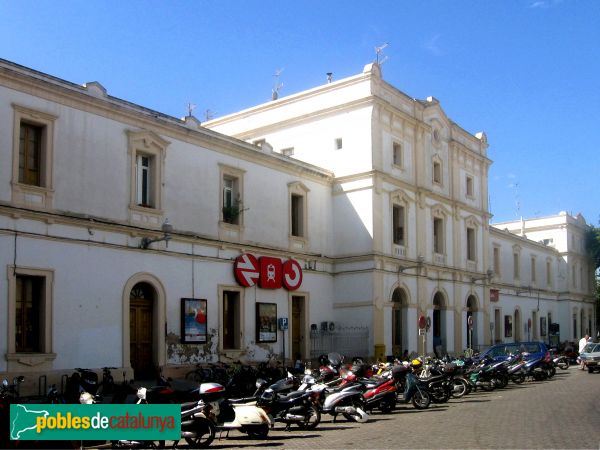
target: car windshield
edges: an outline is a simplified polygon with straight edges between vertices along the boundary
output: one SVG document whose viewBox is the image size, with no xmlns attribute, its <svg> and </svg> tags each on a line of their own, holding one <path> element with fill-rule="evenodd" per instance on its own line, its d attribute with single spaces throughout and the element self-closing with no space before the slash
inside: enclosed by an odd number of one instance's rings
<svg viewBox="0 0 600 450">
<path fill-rule="evenodd" d="M 584 353 L 600 352 L 600 344 L 596 343 L 588 343 L 584 349 Z"/>
</svg>

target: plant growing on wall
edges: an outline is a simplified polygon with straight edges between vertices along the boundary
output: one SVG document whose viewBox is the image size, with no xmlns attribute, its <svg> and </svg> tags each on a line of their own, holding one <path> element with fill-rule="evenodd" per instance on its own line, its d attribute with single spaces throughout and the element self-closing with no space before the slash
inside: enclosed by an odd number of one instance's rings
<svg viewBox="0 0 600 450">
<path fill-rule="evenodd" d="M 237 203 L 233 204 L 228 206 L 224 206 L 222 210 L 223 214 L 223 222 L 234 223 L 241 212 Z"/>
</svg>

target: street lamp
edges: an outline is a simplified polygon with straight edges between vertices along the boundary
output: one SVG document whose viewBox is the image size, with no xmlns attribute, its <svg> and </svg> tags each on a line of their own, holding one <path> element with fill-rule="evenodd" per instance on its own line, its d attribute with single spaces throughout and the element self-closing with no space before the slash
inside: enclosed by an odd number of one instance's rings
<svg viewBox="0 0 600 450">
<path fill-rule="evenodd" d="M 173 230 L 173 226 L 169 222 L 167 217 L 161 226 L 161 229 L 163 233 L 163 237 L 157 238 L 151 239 L 153 238 L 146 237 L 142 238 L 140 244 L 140 248 L 147 249 L 149 245 L 155 242 L 165 241 L 168 248 L 168 241 L 172 238 L 171 234 Z"/>
</svg>

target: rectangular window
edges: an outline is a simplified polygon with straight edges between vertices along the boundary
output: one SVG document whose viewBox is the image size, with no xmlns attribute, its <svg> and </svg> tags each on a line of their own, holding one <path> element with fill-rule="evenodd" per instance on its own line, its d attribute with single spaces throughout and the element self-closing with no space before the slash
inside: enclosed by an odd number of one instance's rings
<svg viewBox="0 0 600 450">
<path fill-rule="evenodd" d="M 222 322 L 222 341 L 223 349 L 226 350 L 239 349 L 241 341 L 241 330 L 240 297 L 240 293 L 236 291 L 223 291 L 222 308 L 223 313 Z"/>
<path fill-rule="evenodd" d="M 402 156 L 402 147 L 400 143 L 394 142 L 393 145 L 393 164 L 397 166 L 402 166 L 403 161 Z"/>
<path fill-rule="evenodd" d="M 547 285 L 550 286 L 552 285 L 552 272 L 551 261 L 547 261 L 546 264 L 546 275 Z"/>
<path fill-rule="evenodd" d="M 514 279 L 520 279 L 520 269 L 519 260 L 520 256 L 519 253 L 513 253 L 513 275 Z"/>
<path fill-rule="evenodd" d="M 403 206 L 393 205 L 393 240 L 394 244 L 405 246 L 405 210 Z"/>
<path fill-rule="evenodd" d="M 343 142 L 342 138 L 336 138 L 334 142 L 335 148 L 337 150 L 341 150 L 343 147 Z"/>
<path fill-rule="evenodd" d="M 536 283 L 537 279 L 536 270 L 536 259 L 537 258 L 533 257 L 531 259 L 531 281 L 532 283 Z"/>
<path fill-rule="evenodd" d="M 473 197 L 474 195 L 473 177 L 469 176 L 466 176 L 466 195 L 469 197 Z"/>
<path fill-rule="evenodd" d="M 150 208 L 154 208 L 155 204 L 153 196 L 153 191 L 152 187 L 154 182 L 153 178 L 154 158 L 151 156 L 142 154 L 138 154 L 136 159 L 137 187 L 137 205 L 140 206 Z"/>
<path fill-rule="evenodd" d="M 223 195 L 222 204 L 223 222 L 231 224 L 239 224 L 239 200 L 238 179 L 226 175 L 223 179 Z"/>
<path fill-rule="evenodd" d="M 493 259 L 494 269 L 493 269 L 496 276 L 500 276 L 501 273 L 500 268 L 500 248 L 498 247 L 494 247 L 493 250 Z"/>
<path fill-rule="evenodd" d="M 571 271 L 571 283 L 573 288 L 577 287 L 576 286 L 576 269 L 574 265 L 573 264 Z"/>
<path fill-rule="evenodd" d="M 38 353 L 42 351 L 42 344 L 41 339 L 44 334 L 42 317 L 44 313 L 43 309 L 45 288 L 45 278 L 40 276 L 16 275 L 15 320 L 15 352 Z"/>
<path fill-rule="evenodd" d="M 475 261 L 476 259 L 476 242 L 475 229 L 473 228 L 468 227 L 467 230 L 467 260 L 471 261 Z"/>
<path fill-rule="evenodd" d="M 444 248 L 443 225 L 443 219 L 439 218 L 434 218 L 433 223 L 433 240 L 434 252 L 440 254 L 444 254 Z"/>
<path fill-rule="evenodd" d="M 433 182 L 436 183 L 441 184 L 442 182 L 442 170 L 441 163 L 437 162 L 433 162 Z"/>
<path fill-rule="evenodd" d="M 20 126 L 19 151 L 19 183 L 36 186 L 42 186 L 41 174 L 42 154 L 42 139 L 44 127 L 21 121 Z"/>
<path fill-rule="evenodd" d="M 296 194 L 291 194 L 291 232 L 292 236 L 299 237 L 304 237 L 304 197 Z"/>
</svg>

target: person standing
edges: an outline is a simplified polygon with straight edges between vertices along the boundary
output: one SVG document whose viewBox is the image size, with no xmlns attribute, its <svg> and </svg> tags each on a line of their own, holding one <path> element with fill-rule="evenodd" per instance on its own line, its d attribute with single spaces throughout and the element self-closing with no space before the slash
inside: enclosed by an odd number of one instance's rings
<svg viewBox="0 0 600 450">
<path fill-rule="evenodd" d="M 579 344 L 579 353 L 581 356 L 581 354 L 584 350 L 588 342 L 589 335 L 588 337 L 587 333 L 583 338 L 580 339 Z M 585 370 L 584 360 L 580 360 L 580 368 L 581 370 Z"/>
</svg>

